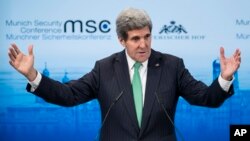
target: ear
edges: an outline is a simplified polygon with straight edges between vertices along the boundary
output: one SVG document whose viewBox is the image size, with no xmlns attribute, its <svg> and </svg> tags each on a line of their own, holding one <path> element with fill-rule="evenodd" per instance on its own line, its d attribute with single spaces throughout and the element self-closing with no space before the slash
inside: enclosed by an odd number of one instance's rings
<svg viewBox="0 0 250 141">
<path fill-rule="evenodd" d="M 124 48 L 125 46 L 125 40 L 119 37 L 119 39 L 118 37 L 119 41 Z"/>
</svg>

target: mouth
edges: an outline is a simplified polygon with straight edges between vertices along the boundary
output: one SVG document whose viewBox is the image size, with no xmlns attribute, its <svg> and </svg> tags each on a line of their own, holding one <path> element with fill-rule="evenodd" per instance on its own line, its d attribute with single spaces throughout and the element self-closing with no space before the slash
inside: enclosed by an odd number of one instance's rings
<svg viewBox="0 0 250 141">
<path fill-rule="evenodd" d="M 144 55 L 148 52 L 144 51 L 141 51 L 137 53 L 140 55 Z"/>
<path fill-rule="evenodd" d="M 150 52 L 148 51 L 138 51 L 136 54 L 135 60 L 140 61 L 138 62 L 143 62 L 147 59 L 148 59 Z"/>
</svg>

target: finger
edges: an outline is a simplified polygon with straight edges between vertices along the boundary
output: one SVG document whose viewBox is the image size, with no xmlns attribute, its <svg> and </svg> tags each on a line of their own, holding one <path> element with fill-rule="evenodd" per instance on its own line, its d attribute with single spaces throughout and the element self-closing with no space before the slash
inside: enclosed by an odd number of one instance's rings
<svg viewBox="0 0 250 141">
<path fill-rule="evenodd" d="M 10 61 L 9 60 L 9 64 L 14 68 L 17 69 L 17 66 L 14 65 L 14 62 Z"/>
<path fill-rule="evenodd" d="M 14 62 L 15 60 L 14 56 L 9 52 L 8 55 L 11 61 Z"/>
<path fill-rule="evenodd" d="M 220 57 L 221 59 L 225 59 L 224 50 L 224 48 L 222 47 L 220 47 Z"/>
<path fill-rule="evenodd" d="M 237 53 L 240 52 L 239 48 L 237 48 L 236 51 Z"/>
<path fill-rule="evenodd" d="M 16 57 L 15 63 L 14 61 L 13 64 L 14 65 L 20 64 L 21 60 L 22 62 L 23 56 L 19 55 Z"/>
<path fill-rule="evenodd" d="M 236 57 L 239 51 L 237 48 L 233 54 L 233 57 Z"/>
<path fill-rule="evenodd" d="M 33 45 L 29 45 L 28 49 L 29 55 L 33 55 Z"/>
<path fill-rule="evenodd" d="M 239 49 L 238 48 L 235 52 L 233 57 L 236 58 L 240 57 L 241 53 Z"/>
<path fill-rule="evenodd" d="M 237 62 L 241 62 L 241 57 L 239 56 L 235 59 Z"/>
<path fill-rule="evenodd" d="M 11 61 L 9 61 L 9 63 L 11 66 L 15 68 L 13 62 Z"/>
<path fill-rule="evenodd" d="M 241 52 L 238 48 L 237 52 L 237 56 L 240 56 L 241 54 Z"/>
<path fill-rule="evenodd" d="M 13 47 L 9 48 L 9 50 L 11 54 L 15 59 L 17 55 L 17 54 L 13 48 L 11 48 Z"/>
<path fill-rule="evenodd" d="M 11 44 L 17 54 L 21 53 L 21 52 L 17 46 L 16 44 Z"/>
<path fill-rule="evenodd" d="M 241 59 L 235 63 L 237 63 L 237 70 L 240 66 L 241 62 L 240 61 Z"/>
</svg>

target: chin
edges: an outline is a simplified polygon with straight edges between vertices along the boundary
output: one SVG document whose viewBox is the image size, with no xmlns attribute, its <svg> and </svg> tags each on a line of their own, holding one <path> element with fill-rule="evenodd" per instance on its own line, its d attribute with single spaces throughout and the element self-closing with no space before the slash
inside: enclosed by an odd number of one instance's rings
<svg viewBox="0 0 250 141">
<path fill-rule="evenodd" d="M 140 62 L 144 62 L 149 59 L 150 54 L 147 53 L 147 54 L 137 56 L 135 59 L 136 61 Z"/>
<path fill-rule="evenodd" d="M 135 61 L 137 61 L 142 63 L 146 61 L 148 58 L 149 57 L 145 58 L 140 58 Z"/>
</svg>

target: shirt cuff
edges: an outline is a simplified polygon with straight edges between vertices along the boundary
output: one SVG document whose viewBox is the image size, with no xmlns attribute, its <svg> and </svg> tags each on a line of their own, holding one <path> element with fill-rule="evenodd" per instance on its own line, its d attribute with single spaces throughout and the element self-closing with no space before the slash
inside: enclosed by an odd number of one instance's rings
<svg viewBox="0 0 250 141">
<path fill-rule="evenodd" d="M 220 73 L 218 80 L 219 84 L 224 91 L 227 92 L 228 92 L 230 87 L 232 84 L 234 80 L 234 75 L 233 78 L 231 81 L 226 80 L 222 78 L 221 74 Z"/>
<path fill-rule="evenodd" d="M 41 81 L 42 77 L 40 73 L 38 72 L 37 71 L 37 75 L 34 81 L 28 81 L 28 82 L 31 86 L 31 87 L 30 91 L 33 92 L 34 92 L 39 85 Z"/>
</svg>

